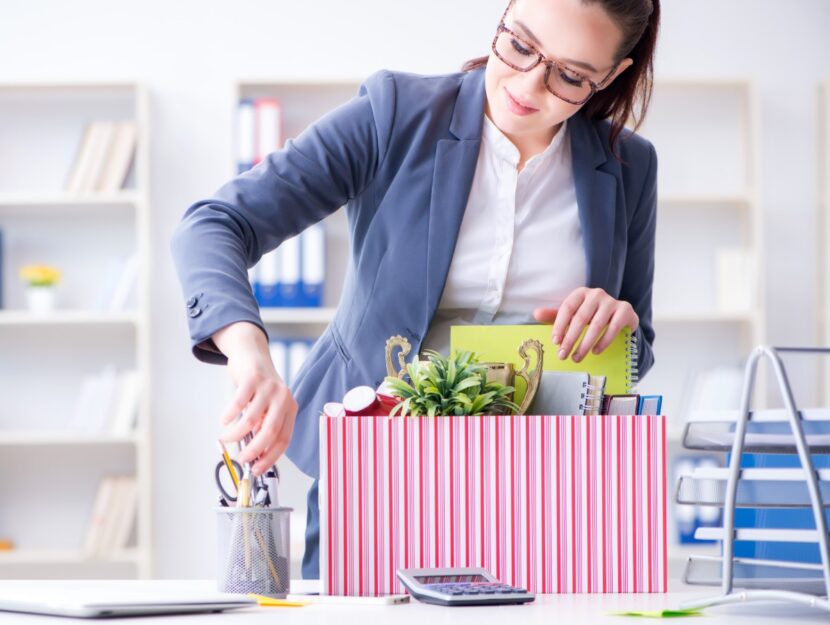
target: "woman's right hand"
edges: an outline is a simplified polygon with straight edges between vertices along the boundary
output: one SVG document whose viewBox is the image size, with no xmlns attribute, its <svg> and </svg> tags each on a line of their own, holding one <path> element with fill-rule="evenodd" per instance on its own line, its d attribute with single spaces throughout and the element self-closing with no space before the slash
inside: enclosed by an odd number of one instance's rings
<svg viewBox="0 0 830 625">
<path fill-rule="evenodd" d="M 254 433 L 253 439 L 245 446 L 236 458 L 241 464 L 252 463 L 252 471 L 256 476 L 265 473 L 285 451 L 290 441 L 298 406 L 288 387 L 277 373 L 270 355 L 267 338 L 260 328 L 250 322 L 237 322 L 218 331 L 212 337 L 217 346 L 228 358 L 228 371 L 236 387 L 235 396 L 221 416 L 221 422 L 226 428 L 219 438 L 224 442 L 237 442 L 250 432 Z"/>
</svg>

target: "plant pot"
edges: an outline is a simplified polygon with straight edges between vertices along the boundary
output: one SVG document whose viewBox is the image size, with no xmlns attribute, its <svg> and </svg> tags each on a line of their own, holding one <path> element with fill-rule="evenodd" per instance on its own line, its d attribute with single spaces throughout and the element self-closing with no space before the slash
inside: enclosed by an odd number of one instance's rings
<svg viewBox="0 0 830 625">
<path fill-rule="evenodd" d="M 26 292 L 26 296 L 27 308 L 31 313 L 40 315 L 50 313 L 55 309 L 56 289 L 51 286 L 28 286 Z"/>
</svg>

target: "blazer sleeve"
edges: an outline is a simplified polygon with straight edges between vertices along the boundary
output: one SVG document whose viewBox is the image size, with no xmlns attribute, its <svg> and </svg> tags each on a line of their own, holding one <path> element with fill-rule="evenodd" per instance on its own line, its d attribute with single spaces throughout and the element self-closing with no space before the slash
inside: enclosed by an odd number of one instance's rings
<svg viewBox="0 0 830 625">
<path fill-rule="evenodd" d="M 650 370 L 654 363 L 653 345 L 655 334 L 652 323 L 652 302 L 655 256 L 656 215 L 657 211 L 657 157 L 653 145 L 649 144 L 649 159 L 644 184 L 629 226 L 628 245 L 620 299 L 627 301 L 632 305 L 639 317 L 639 326 L 635 334 L 638 347 L 638 362 L 639 376 L 642 377 Z"/>
<path fill-rule="evenodd" d="M 317 121 L 296 138 L 287 142 L 284 148 L 272 153 L 258 165 L 222 186 L 212 198 L 197 202 L 188 208 L 171 238 L 171 252 L 184 296 L 193 354 L 205 363 L 226 364 L 227 360 L 210 338 L 217 331 L 237 321 L 248 321 L 260 327 L 267 336 L 248 278 L 247 269 L 255 265 L 263 255 L 335 211 L 368 187 L 386 153 L 395 110 L 395 88 L 392 73 L 383 71 L 372 75 L 361 87 L 356 97 Z"/>
</svg>

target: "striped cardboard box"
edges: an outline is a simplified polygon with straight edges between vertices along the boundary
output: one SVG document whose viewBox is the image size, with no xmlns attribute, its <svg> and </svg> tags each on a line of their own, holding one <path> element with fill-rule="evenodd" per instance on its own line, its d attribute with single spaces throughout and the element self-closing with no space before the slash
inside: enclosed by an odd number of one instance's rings
<svg viewBox="0 0 830 625">
<path fill-rule="evenodd" d="M 501 416 L 417 418 L 385 417 L 321 418 L 321 474 L 319 496 L 321 516 L 320 565 L 325 593 L 369 596 L 404 591 L 394 572 L 401 567 L 483 566 L 503 581 L 540 593 L 629 592 L 666 592 L 666 546 L 665 416 L 586 416 Z"/>
</svg>

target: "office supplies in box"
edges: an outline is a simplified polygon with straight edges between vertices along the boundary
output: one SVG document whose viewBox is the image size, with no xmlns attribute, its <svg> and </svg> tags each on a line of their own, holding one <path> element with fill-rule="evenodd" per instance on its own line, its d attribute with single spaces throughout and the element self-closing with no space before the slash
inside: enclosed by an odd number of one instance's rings
<svg viewBox="0 0 830 625">
<path fill-rule="evenodd" d="M 533 402 L 544 367 L 542 340 L 511 336 L 518 347 L 516 360 L 505 348 L 499 355 L 500 361 L 515 362 L 515 381 L 523 380 L 520 414 L 471 416 L 395 417 L 363 411 L 325 409 L 320 419 L 321 471 L 319 496 L 321 533 L 320 558 L 324 593 L 348 595 L 373 595 L 402 592 L 395 570 L 414 567 L 484 567 L 504 582 L 536 592 L 663 592 L 666 586 L 665 418 L 653 415 L 524 415 L 524 408 Z M 387 371 L 392 378 L 405 375 L 404 357 L 411 350 L 407 341 L 398 335 L 386 342 Z M 588 389 L 590 375 L 584 373 L 581 384 L 573 385 L 578 396 Z M 398 372 L 391 354 L 399 346 Z M 530 354 L 537 355 L 531 367 Z"/>
<path fill-rule="evenodd" d="M 660 416 L 505 416 L 415 418 L 359 416 L 321 417 L 320 567 L 325 594 L 374 595 L 403 592 L 394 572 L 401 567 L 480 566 L 492 571 L 501 581 L 539 593 L 624 592 L 664 592 L 666 588 L 665 418 Z"/>
</svg>

